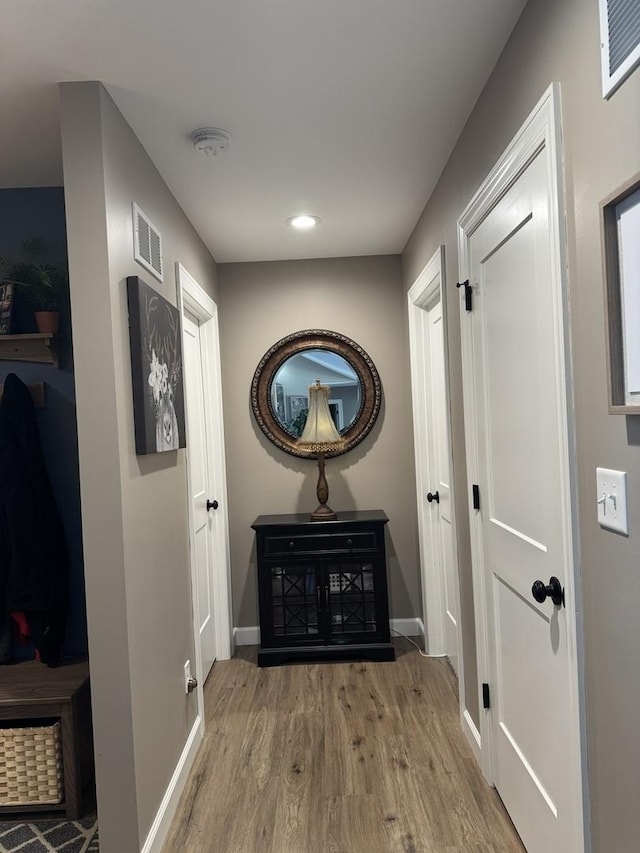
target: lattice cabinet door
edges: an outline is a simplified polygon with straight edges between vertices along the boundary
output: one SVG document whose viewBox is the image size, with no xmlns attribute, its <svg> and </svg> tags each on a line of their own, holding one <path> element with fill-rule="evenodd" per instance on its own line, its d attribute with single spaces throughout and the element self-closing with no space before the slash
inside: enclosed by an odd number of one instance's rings
<svg viewBox="0 0 640 853">
<path fill-rule="evenodd" d="M 309 637 L 317 640 L 320 633 L 319 612 L 319 591 L 315 565 L 303 564 L 270 566 L 271 593 L 270 597 L 271 617 L 271 625 L 274 637 Z"/>
<path fill-rule="evenodd" d="M 374 563 L 370 561 L 353 561 L 331 562 L 326 565 L 327 587 L 327 612 L 331 635 L 335 637 L 340 634 L 365 634 L 377 631 L 378 625 L 376 610 L 376 591 Z"/>
</svg>

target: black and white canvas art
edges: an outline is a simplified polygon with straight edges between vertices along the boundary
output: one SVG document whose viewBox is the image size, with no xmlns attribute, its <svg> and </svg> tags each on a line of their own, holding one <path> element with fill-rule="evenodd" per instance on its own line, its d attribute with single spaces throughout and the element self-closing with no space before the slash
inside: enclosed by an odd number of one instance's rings
<svg viewBox="0 0 640 853">
<path fill-rule="evenodd" d="M 137 276 L 129 276 L 127 280 L 133 386 L 136 453 L 140 455 L 175 450 L 186 446 L 180 318 L 176 308 Z"/>
</svg>

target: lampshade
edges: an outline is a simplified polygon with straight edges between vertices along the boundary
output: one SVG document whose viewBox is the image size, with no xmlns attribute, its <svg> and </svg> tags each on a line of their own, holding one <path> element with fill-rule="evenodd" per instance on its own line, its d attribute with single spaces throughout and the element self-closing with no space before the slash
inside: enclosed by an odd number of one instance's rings
<svg viewBox="0 0 640 853">
<path fill-rule="evenodd" d="M 325 453 L 337 451 L 343 449 L 345 442 L 337 430 L 330 412 L 328 402 L 329 395 L 331 390 L 329 386 L 322 385 L 317 378 L 315 385 L 309 386 L 309 410 L 305 426 L 302 435 L 297 443 L 300 447 L 316 453 Z"/>
</svg>

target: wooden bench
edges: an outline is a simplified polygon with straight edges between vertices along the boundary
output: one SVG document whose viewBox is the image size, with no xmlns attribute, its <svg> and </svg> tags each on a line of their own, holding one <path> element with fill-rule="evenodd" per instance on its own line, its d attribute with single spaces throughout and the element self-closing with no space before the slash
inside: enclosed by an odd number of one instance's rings
<svg viewBox="0 0 640 853">
<path fill-rule="evenodd" d="M 64 790 L 64 801 L 58 804 L 6 805 L 0 806 L 0 816 L 5 813 L 56 811 L 64 812 L 69 819 L 76 819 L 82 815 L 84 793 L 93 779 L 93 753 L 89 680 L 89 667 L 87 662 L 65 664 L 52 669 L 35 660 L 13 665 L 0 666 L 0 721 L 11 721 L 15 727 L 29 726 L 31 720 L 38 718 L 59 718 L 61 726 Z"/>
</svg>

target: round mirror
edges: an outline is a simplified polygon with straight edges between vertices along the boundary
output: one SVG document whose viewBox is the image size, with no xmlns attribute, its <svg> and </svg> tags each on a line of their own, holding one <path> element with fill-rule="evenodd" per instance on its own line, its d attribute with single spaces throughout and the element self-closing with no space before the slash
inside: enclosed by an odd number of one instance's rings
<svg viewBox="0 0 640 853">
<path fill-rule="evenodd" d="M 329 408 L 337 429 L 345 441 L 345 449 L 326 455 L 335 456 L 350 450 L 362 440 L 372 427 L 379 413 L 381 398 L 381 386 L 377 371 L 367 353 L 355 342 L 339 333 L 323 330 L 305 330 L 288 336 L 275 344 L 261 359 L 253 378 L 251 394 L 252 407 L 257 423 L 270 440 L 284 451 L 302 457 L 314 457 L 314 453 L 299 448 L 296 443 L 303 431 L 308 411 L 309 387 L 319 380 L 330 387 Z"/>
</svg>

